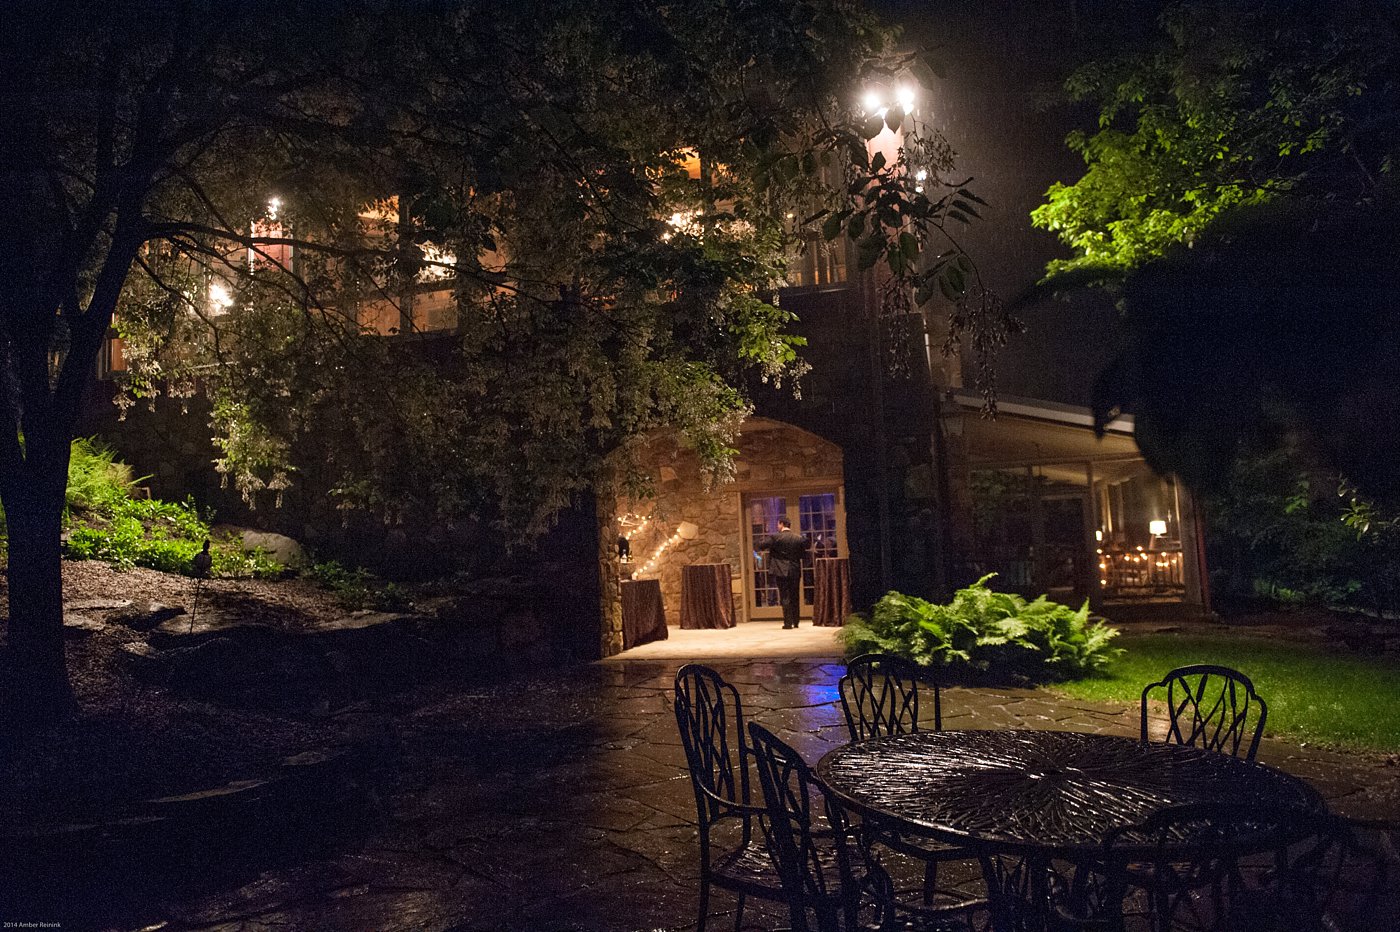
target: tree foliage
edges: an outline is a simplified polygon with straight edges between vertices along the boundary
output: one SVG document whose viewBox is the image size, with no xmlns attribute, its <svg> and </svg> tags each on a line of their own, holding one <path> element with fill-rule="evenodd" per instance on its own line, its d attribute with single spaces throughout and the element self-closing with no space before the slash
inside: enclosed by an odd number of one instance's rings
<svg viewBox="0 0 1400 932">
<path fill-rule="evenodd" d="M 336 4 L 247 4 L 235 13 L 209 2 L 60 3 L 9 8 L 0 38 L 0 121 L 6 128 L 0 151 L 0 190 L 12 218 L 0 235 L 0 358 L 7 427 L 0 431 L 0 491 L 9 530 L 9 620 L 3 664 L 11 721 L 32 724 L 50 721 L 72 704 L 63 659 L 60 535 L 71 440 L 96 364 L 132 270 L 170 250 L 198 251 L 210 218 L 228 218 L 257 191 L 255 150 L 312 151 L 339 121 L 324 113 L 338 72 L 332 62 L 359 59 L 369 34 L 352 30 Z M 306 33 L 271 28 L 294 15 Z"/>
<path fill-rule="evenodd" d="M 1305 603 L 1389 610 L 1400 593 L 1400 565 L 1395 521 L 1382 515 L 1372 502 L 1355 498 L 1355 492 L 1335 474 L 1309 467 L 1305 458 L 1287 446 L 1237 458 L 1227 480 L 1210 491 L 1203 500 L 1213 578 L 1212 592 L 1215 605 L 1260 598 L 1288 603 Z"/>
<path fill-rule="evenodd" d="M 380 214 L 368 218 L 353 198 L 326 206 L 338 183 L 346 196 L 365 189 L 362 155 L 340 155 L 307 172 L 296 148 L 267 158 L 263 193 L 279 197 L 278 228 L 300 251 L 296 269 L 217 258 L 215 241 L 169 251 L 167 266 L 133 287 L 118 320 L 137 351 L 128 381 L 133 396 L 200 381 L 214 394 L 221 468 L 247 495 L 284 489 L 309 454 L 345 506 L 449 520 L 484 511 L 518 533 L 535 533 L 578 494 L 615 478 L 638 491 L 649 479 L 635 447 L 658 427 L 678 430 L 716 479 L 728 475 L 737 428 L 749 409 L 740 376 L 756 368 L 768 381 L 793 381 L 803 370 L 789 314 L 772 300 L 793 251 L 816 234 L 854 239 L 861 268 L 883 265 L 889 299 L 948 300 L 955 334 L 991 351 L 1000 318 L 949 228 L 972 221 L 977 195 L 948 179 L 950 152 L 893 105 L 873 119 L 855 105 L 862 83 L 882 82 L 890 94 L 910 62 L 889 52 L 890 35 L 845 0 L 796 4 L 644 4 L 620 2 L 551 4 L 549 17 L 528 4 L 486 9 L 467 2 L 392 25 L 385 62 L 355 81 L 384 82 L 369 102 L 380 108 L 360 139 L 385 166 Z M 394 311 L 425 276 L 453 287 L 458 326 L 451 338 L 388 341 L 359 325 L 354 309 L 374 300 Z M 186 289 L 168 287 L 193 255 L 232 284 L 233 300 L 216 319 L 191 313 Z M 871 154 L 868 140 L 886 127 L 905 130 L 898 155 Z M 253 236 L 251 248 L 270 250 L 276 238 Z M 246 220 L 270 221 L 258 204 Z"/>
<path fill-rule="evenodd" d="M 1178 474 L 1195 489 L 1215 490 L 1228 480 L 1237 457 L 1294 449 L 1304 461 L 1347 476 L 1361 495 L 1389 510 L 1400 506 L 1400 484 L 1393 466 L 1400 453 L 1400 329 L 1393 310 L 1400 291 L 1400 225 L 1393 207 L 1379 206 L 1321 214 L 1306 205 L 1278 204 L 1217 221 L 1192 249 L 1181 248 L 1129 277 L 1123 291 L 1127 345 L 1096 385 L 1096 416 L 1102 423 L 1120 409 L 1134 412 L 1137 444 L 1157 470 Z"/>
<path fill-rule="evenodd" d="M 1051 187 L 1033 222 L 1058 233 L 1074 254 L 1049 265 L 1046 286 L 1110 285 L 1125 312 L 1126 344 L 1095 385 L 1096 420 L 1102 425 L 1122 410 L 1136 414 L 1136 440 L 1151 464 L 1224 502 L 1231 494 L 1230 477 L 1266 467 L 1283 450 L 1311 467 L 1346 475 L 1362 498 L 1388 510 L 1400 503 L 1393 468 L 1397 422 L 1394 301 L 1400 292 L 1395 161 L 1400 145 L 1400 10 L 1388 0 L 1246 3 L 1188 0 L 1167 5 L 1150 40 L 1120 55 L 1107 55 L 1078 71 L 1068 84 L 1071 95 L 1098 108 L 1098 129 L 1068 139 L 1087 164 L 1080 180 Z"/>
<path fill-rule="evenodd" d="M 127 401 L 209 393 L 223 472 L 250 496 L 286 490 L 298 469 L 313 470 L 347 507 L 374 507 L 386 516 L 487 514 L 528 535 L 587 487 L 646 480 L 630 453 L 639 439 L 660 426 L 679 430 L 722 477 L 747 403 L 738 376 L 755 368 L 770 380 L 792 380 L 802 371 L 788 313 L 772 301 L 787 255 L 810 234 L 855 237 L 864 268 L 882 264 L 889 299 L 947 300 L 954 335 L 989 353 L 1004 323 L 953 233 L 975 216 L 975 196 L 950 176 L 949 149 L 890 105 L 875 119 L 856 105 L 863 84 L 882 83 L 888 96 L 915 62 L 890 54 L 891 35 L 849 0 L 516 3 L 182 2 L 57 3 L 8 10 L 0 41 L 1 192 L 12 214 L 0 253 L 0 317 L 8 426 L 0 435 L 0 491 L 11 533 L 9 654 L 20 717 L 40 721 L 65 706 L 59 541 L 70 441 L 98 354 L 114 325 L 125 343 Z M 448 340 L 424 337 L 408 300 L 428 278 L 450 287 L 459 323 Z M 906 130 L 902 150 L 872 157 L 867 144 L 882 125 Z M 376 307 L 380 326 L 365 327 L 364 308 Z"/>
<path fill-rule="evenodd" d="M 1099 110 L 1096 130 L 1072 133 L 1066 142 L 1086 160 L 1085 174 L 1072 184 L 1054 184 L 1032 216 L 1036 225 L 1055 232 L 1074 254 L 1047 267 L 1051 281 L 1117 281 L 1126 273 L 1163 255 L 1173 244 L 1191 244 L 1211 222 L 1233 210 L 1284 198 L 1353 203 L 1369 200 L 1393 180 L 1400 85 L 1396 7 L 1386 0 L 1339 0 L 1327 3 L 1187 1 L 1168 5 L 1149 44 L 1084 65 L 1066 84 L 1071 97 Z"/>
</svg>

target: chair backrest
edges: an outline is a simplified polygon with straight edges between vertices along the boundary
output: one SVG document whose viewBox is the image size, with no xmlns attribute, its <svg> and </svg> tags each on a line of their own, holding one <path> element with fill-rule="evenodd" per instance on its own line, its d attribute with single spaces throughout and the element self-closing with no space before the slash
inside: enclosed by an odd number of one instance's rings
<svg viewBox="0 0 1400 932">
<path fill-rule="evenodd" d="M 1155 690 L 1164 690 L 1169 719 L 1166 742 L 1200 747 L 1251 760 L 1255 758 L 1267 717 L 1267 703 L 1257 694 L 1249 677 L 1230 668 L 1207 664 L 1197 664 L 1171 670 L 1163 679 L 1144 688 L 1141 701 L 1141 738 L 1148 741 L 1148 707 L 1150 694 Z"/>
<path fill-rule="evenodd" d="M 1106 903 L 1120 902 L 1127 887 L 1128 862 L 1150 862 L 1152 910 L 1158 930 L 1188 928 L 1202 932 L 1322 932 L 1325 913 L 1342 897 L 1344 864 L 1360 869 L 1359 849 L 1346 822 L 1331 815 L 1282 806 L 1205 803 L 1163 809 L 1142 824 L 1112 832 L 1105 838 L 1102 862 L 1108 875 Z M 1365 873 L 1367 882 L 1354 887 L 1348 905 L 1364 910 L 1375 903 L 1363 897 L 1373 891 L 1377 898 L 1384 880 L 1383 861 Z"/>
<path fill-rule="evenodd" d="M 770 853 L 779 872 L 784 890 L 794 908 L 795 916 L 804 906 L 831 902 L 840 892 L 839 887 L 829 888 L 832 878 L 823 870 L 822 847 L 817 843 L 813 825 L 812 796 L 813 779 L 810 769 L 797 751 L 759 724 L 749 723 L 749 730 L 767 815 L 764 830 Z"/>
<path fill-rule="evenodd" d="M 706 837 L 709 825 L 725 813 L 725 801 L 746 806 L 750 801 L 748 754 L 741 701 L 736 689 L 711 668 L 697 664 L 687 664 L 676 673 L 674 688 L 674 711 L 696 799 L 702 839 Z"/>
<path fill-rule="evenodd" d="M 911 733 L 919 730 L 920 683 L 932 692 L 934 704 L 934 729 L 941 730 L 941 697 L 937 684 L 927 680 L 919 667 L 905 658 L 888 654 L 864 654 L 850 661 L 838 684 L 842 707 L 851 742 L 873 738 Z"/>
<path fill-rule="evenodd" d="M 1296 848 L 1281 876 L 1287 886 L 1287 896 L 1275 900 L 1284 904 L 1284 919 L 1288 912 L 1301 912 L 1327 931 L 1397 927 L 1393 903 L 1389 904 L 1392 913 L 1387 920 L 1379 916 L 1383 895 L 1387 889 L 1388 859 L 1384 851 L 1363 843 L 1350 824 L 1336 815 L 1314 816 L 1315 829 L 1311 838 L 1300 848 Z"/>
</svg>

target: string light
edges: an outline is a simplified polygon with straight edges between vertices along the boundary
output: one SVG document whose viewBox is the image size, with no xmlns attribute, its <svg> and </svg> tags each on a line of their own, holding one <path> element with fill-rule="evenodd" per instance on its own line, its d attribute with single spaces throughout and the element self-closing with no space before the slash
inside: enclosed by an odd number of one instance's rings
<svg viewBox="0 0 1400 932">
<path fill-rule="evenodd" d="M 679 526 L 676 531 L 668 538 L 660 543 L 653 551 L 650 557 L 638 570 L 634 571 L 634 575 L 651 573 L 666 550 L 682 539 Z"/>
<path fill-rule="evenodd" d="M 640 516 L 634 513 L 629 512 L 616 517 L 617 523 L 623 526 L 622 535 L 628 541 L 632 540 L 634 536 L 644 530 L 649 524 L 650 516 Z"/>
<path fill-rule="evenodd" d="M 1098 548 L 1100 577 L 1100 587 L 1108 587 L 1117 574 L 1128 574 L 1116 580 L 1118 586 L 1142 586 L 1179 584 L 1178 576 L 1182 566 L 1182 554 L 1176 551 L 1166 551 L 1150 553 L 1128 551 L 1107 553 Z"/>
</svg>

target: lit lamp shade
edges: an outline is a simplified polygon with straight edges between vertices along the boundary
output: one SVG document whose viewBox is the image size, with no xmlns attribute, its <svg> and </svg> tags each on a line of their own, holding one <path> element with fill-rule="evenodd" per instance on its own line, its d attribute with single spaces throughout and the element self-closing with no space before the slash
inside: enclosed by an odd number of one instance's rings
<svg viewBox="0 0 1400 932">
<path fill-rule="evenodd" d="M 1158 519 L 1149 521 L 1149 530 L 1151 535 L 1157 537 L 1164 536 L 1167 532 L 1167 524 L 1165 520 Z"/>
</svg>

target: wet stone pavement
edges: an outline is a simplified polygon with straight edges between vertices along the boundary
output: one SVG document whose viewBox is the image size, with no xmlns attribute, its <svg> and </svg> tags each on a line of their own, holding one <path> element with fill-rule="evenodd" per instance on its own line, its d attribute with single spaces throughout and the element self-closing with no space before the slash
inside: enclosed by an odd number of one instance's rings
<svg viewBox="0 0 1400 932">
<path fill-rule="evenodd" d="M 556 674 L 547 680 L 445 694 L 404 707 L 363 707 L 359 731 L 386 749 L 378 813 L 362 844 L 292 867 L 276 869 L 233 889 L 159 907 L 160 918 L 145 928 L 217 930 L 671 930 L 694 929 L 697 885 L 694 803 L 670 706 L 670 686 L 680 660 L 613 661 Z M 835 689 L 843 664 L 819 659 L 719 662 L 712 664 L 741 690 L 748 718 L 764 723 L 813 761 L 845 738 Z M 1137 710 L 1064 700 L 1035 690 L 945 689 L 944 728 L 1026 727 L 1135 735 Z M 1260 759 L 1306 778 L 1346 814 L 1371 820 L 1400 818 L 1400 768 L 1385 762 L 1269 741 Z M 751 900 L 744 927 L 759 929 L 786 926 L 786 916 Z M 734 900 L 722 890 L 712 895 L 710 928 L 732 928 Z"/>
</svg>

